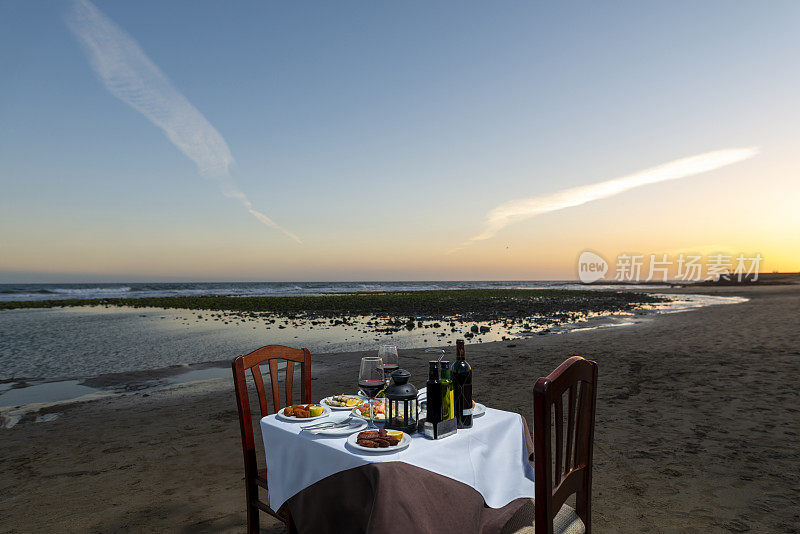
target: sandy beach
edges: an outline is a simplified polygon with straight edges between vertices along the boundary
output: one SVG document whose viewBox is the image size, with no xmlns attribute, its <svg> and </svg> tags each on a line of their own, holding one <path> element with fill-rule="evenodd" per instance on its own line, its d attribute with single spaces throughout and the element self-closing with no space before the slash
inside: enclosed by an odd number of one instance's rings
<svg viewBox="0 0 800 534">
<path fill-rule="evenodd" d="M 797 436 L 800 414 L 796 381 L 800 374 L 800 285 L 777 285 L 757 287 L 694 288 L 692 292 L 747 296 L 748 302 L 662 315 L 635 325 L 468 345 L 467 357 L 475 369 L 475 396 L 487 405 L 532 417 L 532 386 L 537 377 L 548 373 L 569 356 L 580 355 L 596 360 L 600 367 L 593 501 L 593 525 L 598 532 L 800 532 L 800 447 Z M 45 423 L 21 423 L 0 433 L 0 532 L 60 531 L 69 532 L 242 532 L 245 523 L 241 449 L 231 379 L 219 379 L 59 407 L 59 418 Z M 313 392 L 315 398 L 353 389 L 361 351 L 330 355 L 314 353 Z M 412 372 L 412 380 L 422 381 L 427 356 L 422 349 L 401 350 L 401 365 Z M 264 518 L 263 532 L 283 532 L 283 526 Z"/>
</svg>

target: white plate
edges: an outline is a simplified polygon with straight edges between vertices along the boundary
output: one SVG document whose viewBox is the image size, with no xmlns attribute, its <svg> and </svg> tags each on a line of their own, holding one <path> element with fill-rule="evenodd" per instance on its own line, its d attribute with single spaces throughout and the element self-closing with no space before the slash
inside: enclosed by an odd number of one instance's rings
<svg viewBox="0 0 800 534">
<path fill-rule="evenodd" d="M 354 433 L 347 438 L 347 444 L 354 449 L 360 452 L 377 453 L 397 452 L 406 448 L 411 444 L 411 437 L 407 434 L 403 432 L 403 437 L 398 444 L 399 445 L 382 448 L 371 448 L 362 446 L 356 443 L 358 437 L 358 433 Z"/>
<path fill-rule="evenodd" d="M 329 405 L 327 401 L 333 397 L 326 397 L 320 401 L 320 405 L 326 406 L 333 410 L 338 411 L 348 410 L 352 410 L 353 407 L 341 407 Z M 361 404 L 361 400 L 358 396 L 345 395 L 348 397 L 358 399 Z"/>
<path fill-rule="evenodd" d="M 281 419 L 286 421 L 299 422 L 305 422 L 314 420 L 326 417 L 331 414 L 331 409 L 325 405 L 321 405 L 323 409 L 323 413 L 321 415 L 312 417 L 304 418 L 299 418 L 292 416 L 287 416 L 283 414 L 285 408 L 281 409 L 277 414 L 277 417 Z"/>
<path fill-rule="evenodd" d="M 313 430 L 307 431 L 315 435 L 330 436 L 343 436 L 363 431 L 368 426 L 368 422 L 366 420 L 358 419 L 353 419 L 354 422 L 358 422 L 359 426 L 355 426 L 340 428 L 326 429 L 315 431 Z"/>
</svg>

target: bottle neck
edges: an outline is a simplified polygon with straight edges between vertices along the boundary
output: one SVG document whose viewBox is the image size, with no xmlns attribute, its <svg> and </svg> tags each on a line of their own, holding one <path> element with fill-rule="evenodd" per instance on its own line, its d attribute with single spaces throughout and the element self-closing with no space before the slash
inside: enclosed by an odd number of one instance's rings
<svg viewBox="0 0 800 534">
<path fill-rule="evenodd" d="M 456 350 L 456 360 L 459 361 L 465 361 L 465 352 L 464 341 L 459 339 L 458 341 L 457 339 Z"/>
<path fill-rule="evenodd" d="M 438 381 L 439 377 L 438 362 L 430 362 L 429 369 L 429 380 L 433 380 Z"/>
</svg>

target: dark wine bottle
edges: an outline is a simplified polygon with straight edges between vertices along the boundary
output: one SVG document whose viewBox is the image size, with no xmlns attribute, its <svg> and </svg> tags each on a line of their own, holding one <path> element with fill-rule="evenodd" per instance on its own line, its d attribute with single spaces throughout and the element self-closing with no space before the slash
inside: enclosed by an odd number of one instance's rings
<svg viewBox="0 0 800 534">
<path fill-rule="evenodd" d="M 456 346 L 456 360 L 452 369 L 452 378 L 454 389 L 455 412 L 458 428 L 472 428 L 472 414 L 473 410 L 472 403 L 472 371 L 471 366 L 465 361 L 465 354 L 464 339 L 458 339 Z"/>
<path fill-rule="evenodd" d="M 454 406 L 454 391 L 453 384 L 451 379 L 450 366 L 448 361 L 440 361 L 440 375 L 442 402 L 442 420 L 447 420 L 455 417 Z"/>
<path fill-rule="evenodd" d="M 434 428 L 438 423 L 442 421 L 442 392 L 441 383 L 439 379 L 439 365 L 437 361 L 429 361 L 429 377 L 426 384 L 427 390 L 427 409 L 426 422 L 432 424 Z M 431 436 L 436 438 L 437 436 Z"/>
</svg>

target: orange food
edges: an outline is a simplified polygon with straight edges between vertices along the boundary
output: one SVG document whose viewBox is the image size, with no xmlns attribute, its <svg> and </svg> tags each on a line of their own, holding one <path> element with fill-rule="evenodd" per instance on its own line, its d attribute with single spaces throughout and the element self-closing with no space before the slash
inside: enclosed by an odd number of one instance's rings
<svg viewBox="0 0 800 534">
<path fill-rule="evenodd" d="M 403 432 L 401 431 L 394 430 L 390 430 L 386 432 L 388 436 L 395 439 L 399 442 L 403 437 Z"/>
<path fill-rule="evenodd" d="M 288 417 L 305 418 L 310 418 L 311 416 L 310 407 L 313 405 L 307 404 L 305 405 L 294 405 L 288 406 L 283 410 L 283 414 Z"/>
</svg>

